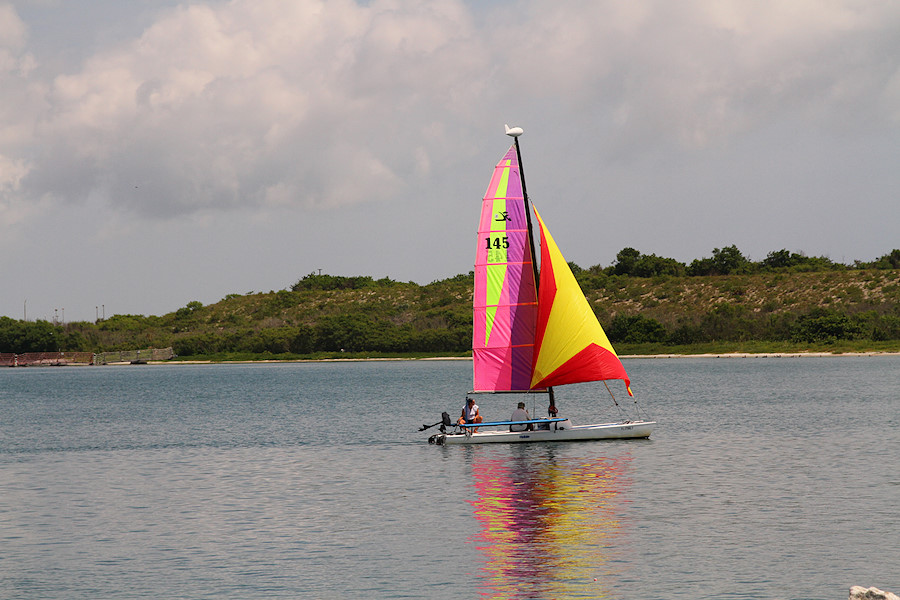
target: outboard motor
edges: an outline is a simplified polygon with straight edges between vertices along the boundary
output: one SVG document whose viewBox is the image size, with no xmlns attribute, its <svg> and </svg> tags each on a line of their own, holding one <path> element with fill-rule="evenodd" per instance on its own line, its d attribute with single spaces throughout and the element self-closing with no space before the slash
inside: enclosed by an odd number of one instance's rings
<svg viewBox="0 0 900 600">
<path fill-rule="evenodd" d="M 447 427 L 452 427 L 454 424 L 451 419 L 449 413 L 443 411 L 441 420 L 435 423 L 429 425 L 427 424 L 422 426 L 418 431 L 424 431 L 432 427 L 440 425 L 439 430 L 442 433 L 433 435 L 429 439 L 429 443 L 443 443 L 443 439 L 446 435 Z"/>
<path fill-rule="evenodd" d="M 442 415 L 442 419 L 439 423 L 435 423 L 435 425 L 440 425 L 439 429 L 441 433 L 430 436 L 428 440 L 430 444 L 443 445 L 446 438 L 447 427 L 452 427 L 453 425 L 449 413 L 443 411 Z"/>
</svg>

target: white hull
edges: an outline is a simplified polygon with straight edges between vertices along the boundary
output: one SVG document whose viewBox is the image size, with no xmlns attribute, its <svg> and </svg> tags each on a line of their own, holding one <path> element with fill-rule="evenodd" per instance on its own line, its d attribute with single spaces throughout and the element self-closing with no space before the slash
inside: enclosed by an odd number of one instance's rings
<svg viewBox="0 0 900 600">
<path fill-rule="evenodd" d="M 514 443 L 620 439 L 649 438 L 654 422 L 641 421 L 573 426 L 568 420 L 563 422 L 555 429 L 516 432 L 504 431 L 480 431 L 473 433 L 458 433 L 436 434 L 430 438 L 429 442 L 442 445 L 458 445 L 492 443 Z"/>
</svg>

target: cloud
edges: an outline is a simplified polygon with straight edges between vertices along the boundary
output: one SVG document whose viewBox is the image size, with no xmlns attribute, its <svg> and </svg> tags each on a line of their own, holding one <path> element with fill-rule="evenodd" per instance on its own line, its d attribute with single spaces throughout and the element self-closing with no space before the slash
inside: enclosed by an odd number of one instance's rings
<svg viewBox="0 0 900 600">
<path fill-rule="evenodd" d="M 7 51 L 10 49 L 19 49 L 24 45 L 27 29 L 12 6 L 8 4 L 0 4 L 0 49 Z"/>
<path fill-rule="evenodd" d="M 228 208 L 249 202 L 292 201 L 317 208 L 389 198 L 404 186 L 402 182 L 423 164 L 420 133 L 430 126 L 429 109 L 471 101 L 457 64 L 466 52 L 455 47 L 461 36 L 473 35 L 461 3 L 377 2 L 365 6 L 344 2 L 256 0 L 217 5 L 192 4 L 169 11 L 132 42 L 90 57 L 76 73 L 58 75 L 46 84 L 45 112 L 32 117 L 35 137 L 18 147 L 20 154 L 36 154 L 26 176 L 15 175 L 23 192 L 81 201 L 95 194 L 108 199 L 110 204 L 154 216 L 166 217 L 199 210 Z"/>
<path fill-rule="evenodd" d="M 877 120 L 896 113 L 898 97 L 885 83 L 898 75 L 900 6 L 882 2 L 713 2 L 696 0 L 684 2 L 649 1 L 632 3 L 580 2 L 533 3 L 506 40 L 510 47 L 515 39 L 527 41 L 507 57 L 518 87 L 536 95 L 560 95 L 571 108 L 587 112 L 593 109 L 622 145 L 638 146 L 655 142 L 673 142 L 687 146 L 703 146 L 758 126 L 792 110 L 823 127 L 855 108 L 865 107 L 868 114 L 860 120 Z"/>
<path fill-rule="evenodd" d="M 22 181 L 31 168 L 27 155 L 16 152 L 20 148 L 27 148 L 30 142 L 31 126 L 37 115 L 36 109 L 41 103 L 41 92 L 40 85 L 29 81 L 29 75 L 34 67 L 34 59 L 25 49 L 27 38 L 27 28 L 10 5 L 0 4 L 0 225 L 9 225 L 17 223 L 28 217 L 31 211 L 27 205 L 17 201 L 22 185 Z"/>
<path fill-rule="evenodd" d="M 144 0 L 132 2 L 0 0 L 0 251 L 16 258 L 3 264 L 0 311 L 16 315 L 25 297 L 40 315 L 59 305 L 92 319 L 99 303 L 123 312 L 171 310 L 193 299 L 213 300 L 235 291 L 279 288 L 315 267 L 350 275 L 365 273 L 424 282 L 470 270 L 472 222 L 491 167 L 504 151 L 503 122 L 523 126 L 529 191 L 572 261 L 607 265 L 623 246 L 689 261 L 731 243 L 758 259 L 777 248 L 868 261 L 890 250 L 898 214 L 896 157 L 900 148 L 900 4 L 883 0 L 681 0 L 293 0 Z"/>
<path fill-rule="evenodd" d="M 625 159 L 665 147 L 700 148 L 725 144 L 730 138 L 789 116 L 841 135 L 900 121 L 900 5 L 881 2 L 672 2 L 657 0 L 629 3 L 570 0 L 499 3 L 479 13 L 459 1 L 378 0 L 362 4 L 347 0 L 237 0 L 227 3 L 190 3 L 164 12 L 134 40 L 97 52 L 71 73 L 39 74 L 27 49 L 28 30 L 9 5 L 0 6 L 0 99 L 0 203 L 8 207 L 14 198 L 50 198 L 69 203 L 99 199 L 116 208 L 158 218 L 239 207 L 295 204 L 317 210 L 413 195 L 435 168 L 472 155 L 472 132 L 512 114 L 534 122 L 554 112 L 596 134 L 607 154 Z"/>
</svg>

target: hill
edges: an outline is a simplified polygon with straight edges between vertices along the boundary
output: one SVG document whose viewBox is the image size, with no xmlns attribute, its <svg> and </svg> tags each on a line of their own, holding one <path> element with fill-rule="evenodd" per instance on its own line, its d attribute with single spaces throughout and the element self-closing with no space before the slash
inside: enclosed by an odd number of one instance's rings
<svg viewBox="0 0 900 600">
<path fill-rule="evenodd" d="M 470 352 L 472 273 L 424 285 L 365 277 L 305 276 L 289 289 L 245 295 L 233 294 L 210 306 L 195 302 L 164 316 L 117 315 L 100 322 L 57 325 L 0 318 L 0 353 L 58 350 L 95 352 L 171 346 L 180 357 L 223 358 L 425 355 L 464 355 Z M 573 264 L 578 280 L 620 354 L 826 350 L 841 351 L 900 350 L 900 270 L 893 268 L 851 268 L 810 272 L 785 269 L 723 275 L 656 275 L 648 277 L 617 273 L 615 268 L 581 270 Z"/>
</svg>

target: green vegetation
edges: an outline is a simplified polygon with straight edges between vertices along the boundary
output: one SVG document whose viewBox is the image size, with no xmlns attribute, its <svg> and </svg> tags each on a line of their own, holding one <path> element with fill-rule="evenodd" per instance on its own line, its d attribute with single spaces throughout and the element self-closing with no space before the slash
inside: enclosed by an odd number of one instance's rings
<svg viewBox="0 0 900 600">
<path fill-rule="evenodd" d="M 900 350 L 900 249 L 869 263 L 839 264 L 822 257 L 812 258 L 782 250 L 770 253 L 764 261 L 752 262 L 733 246 L 714 250 L 711 257 L 695 260 L 690 265 L 625 247 L 611 266 L 583 269 L 573 264 L 573 272 L 613 343 L 621 354 L 823 351 L 847 352 Z M 195 301 L 165 316 L 117 315 L 96 323 L 80 322 L 58 325 L 44 321 L 24 322 L 0 316 L 0 352 L 77 351 L 98 352 L 172 346 L 179 357 L 221 360 L 435 356 L 465 355 L 470 351 L 472 272 L 423 286 L 384 279 L 309 274 L 287 289 L 265 293 L 231 294 L 208 307 Z"/>
</svg>

